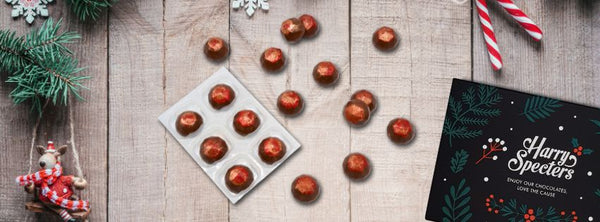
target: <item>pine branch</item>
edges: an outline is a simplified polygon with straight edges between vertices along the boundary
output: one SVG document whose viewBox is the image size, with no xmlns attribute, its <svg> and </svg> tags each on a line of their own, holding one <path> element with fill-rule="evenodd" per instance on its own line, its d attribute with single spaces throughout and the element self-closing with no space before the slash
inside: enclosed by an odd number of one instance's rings
<svg viewBox="0 0 600 222">
<path fill-rule="evenodd" d="M 534 122 L 537 120 L 544 119 L 550 117 L 551 113 L 554 113 L 556 108 L 562 107 L 562 104 L 557 100 L 539 96 L 533 96 L 527 99 L 522 115 L 526 115 L 525 116 L 530 122 Z"/>
<path fill-rule="evenodd" d="M 67 0 L 67 3 L 70 5 L 73 12 L 81 21 L 92 20 L 97 20 L 102 12 L 104 10 L 112 6 L 117 0 Z"/>
<path fill-rule="evenodd" d="M 46 100 L 50 100 L 55 104 L 67 104 L 69 94 L 73 94 L 77 98 L 82 99 L 79 94 L 79 90 L 84 87 L 81 83 L 81 81 L 90 77 L 76 76 L 83 68 L 78 67 L 78 60 L 73 58 L 71 50 L 67 48 L 64 44 L 71 43 L 80 36 L 73 32 L 60 32 L 61 20 L 54 24 L 52 19 L 48 19 L 43 25 L 24 36 L 17 38 L 15 32 L 6 30 L 0 31 L 0 70 L 9 72 L 8 83 L 15 83 L 17 87 L 9 94 L 15 104 L 19 104 L 31 100 L 32 104 L 32 109 L 41 112 L 42 103 Z"/>
</svg>

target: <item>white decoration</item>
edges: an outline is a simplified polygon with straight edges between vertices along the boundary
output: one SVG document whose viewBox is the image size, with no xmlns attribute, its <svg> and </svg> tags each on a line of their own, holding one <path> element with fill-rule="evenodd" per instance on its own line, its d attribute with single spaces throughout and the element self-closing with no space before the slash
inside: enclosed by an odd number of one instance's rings
<svg viewBox="0 0 600 222">
<path fill-rule="evenodd" d="M 488 182 L 489 180 L 489 178 L 488 177 L 484 177 L 484 182 Z"/>
<path fill-rule="evenodd" d="M 592 171 L 588 171 L 587 174 L 588 176 L 592 176 Z"/>
<path fill-rule="evenodd" d="M 261 9 L 267 11 L 269 10 L 269 5 L 268 0 L 232 0 L 232 7 L 235 9 L 245 8 L 246 14 L 251 17 L 255 12 L 257 9 Z"/>
<path fill-rule="evenodd" d="M 593 221 L 594 218 L 590 216 L 588 219 L 588 221 Z"/>
<path fill-rule="evenodd" d="M 13 9 L 11 15 L 13 17 L 17 17 L 21 16 L 21 15 L 25 17 L 26 22 L 30 24 L 34 22 L 35 16 L 39 15 L 44 17 L 48 17 L 47 4 L 54 0 L 4 0 L 8 3 L 12 5 Z"/>
<path fill-rule="evenodd" d="M 563 131 L 564 129 L 564 127 L 563 126 L 559 126 L 558 130 L 559 128 L 559 131 Z"/>
</svg>

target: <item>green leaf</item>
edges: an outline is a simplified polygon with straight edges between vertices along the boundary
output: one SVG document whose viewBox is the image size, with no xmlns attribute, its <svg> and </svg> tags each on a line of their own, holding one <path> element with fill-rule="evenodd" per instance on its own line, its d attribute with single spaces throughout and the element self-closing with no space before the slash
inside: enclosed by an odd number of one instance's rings
<svg viewBox="0 0 600 222">
<path fill-rule="evenodd" d="M 591 155 L 594 151 L 591 149 L 586 149 L 588 148 L 584 149 L 583 149 L 582 153 L 585 155 Z"/>
<path fill-rule="evenodd" d="M 451 165 L 450 167 L 452 172 L 456 174 L 462 171 L 467 162 L 467 160 L 469 156 L 468 152 L 463 149 L 462 150 L 456 151 L 454 157 L 451 158 Z"/>
<path fill-rule="evenodd" d="M 455 222 L 462 221 L 468 221 L 472 217 L 472 213 L 470 213 L 470 207 L 469 203 L 471 199 L 471 197 L 467 195 L 470 191 L 470 187 L 465 186 L 466 180 L 462 179 L 457 186 L 452 185 L 448 194 L 444 195 L 444 200 L 445 206 L 442 206 L 442 211 L 444 215 L 443 221 Z"/>
<path fill-rule="evenodd" d="M 532 96 L 526 100 L 525 106 L 521 115 L 525 115 L 525 116 L 530 122 L 534 122 L 537 120 L 544 119 L 550 117 L 551 113 L 554 113 L 556 108 L 562 107 L 558 100 L 552 99 L 546 97 L 536 96 Z"/>
<path fill-rule="evenodd" d="M 600 189 L 597 189 L 595 192 L 595 193 L 599 198 L 600 196 Z"/>
<path fill-rule="evenodd" d="M 572 138 L 571 142 L 573 147 L 578 147 L 579 145 L 578 139 L 576 138 Z"/>
</svg>

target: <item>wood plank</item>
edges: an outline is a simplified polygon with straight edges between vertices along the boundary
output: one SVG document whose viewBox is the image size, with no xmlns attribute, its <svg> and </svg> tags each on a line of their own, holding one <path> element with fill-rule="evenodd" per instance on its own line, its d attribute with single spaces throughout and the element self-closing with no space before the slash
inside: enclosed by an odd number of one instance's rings
<svg viewBox="0 0 600 222">
<path fill-rule="evenodd" d="M 231 69 L 249 89 L 290 131 L 302 143 L 302 148 L 276 171 L 272 174 L 238 204 L 230 206 L 230 221 L 280 221 L 284 218 L 290 221 L 349 221 L 349 199 L 348 182 L 343 175 L 340 162 L 349 150 L 349 130 L 342 118 L 341 110 L 347 99 L 350 81 L 349 74 L 349 4 L 337 4 L 332 1 L 298 1 L 278 1 L 270 2 L 271 9 L 266 13 L 259 11 L 250 19 L 241 11 L 231 10 L 231 36 L 232 54 L 230 58 Z M 279 31 L 281 22 L 290 17 L 299 16 L 304 13 L 313 14 L 321 26 L 321 32 L 315 39 L 302 41 L 293 45 L 286 43 Z M 299 204 L 291 195 L 290 188 L 293 179 L 300 174 L 312 174 L 320 183 L 322 192 L 318 201 L 310 205 Z M 301 115 L 293 118 L 285 118 L 277 111 L 276 102 L 278 95 L 286 89 L 297 90 L 302 94 L 306 102 L 305 110 Z M 314 66 L 322 60 L 330 60 L 339 66 L 343 72 L 338 84 L 333 88 L 321 88 L 314 81 L 311 74 Z M 282 73 L 274 74 L 265 73 L 260 66 L 260 55 L 267 47 L 280 47 L 288 57 L 288 65 Z"/>
<path fill-rule="evenodd" d="M 109 71 L 109 167 L 109 220 L 120 221 L 145 221 L 164 220 L 165 210 L 166 134 L 164 129 L 156 119 L 165 107 L 164 82 L 163 0 L 132 0 L 130 1 L 119 1 L 118 6 L 111 9 L 109 17 L 109 60 L 110 64 Z"/>
<path fill-rule="evenodd" d="M 91 89 L 82 91 L 82 96 L 88 100 L 84 102 L 79 101 L 71 103 L 74 115 L 75 139 L 80 157 L 80 161 L 84 176 L 88 181 L 90 185 L 87 189 L 78 193 L 81 198 L 90 200 L 93 212 L 89 216 L 90 220 L 106 220 L 107 212 L 107 143 L 107 83 L 107 24 L 105 16 L 101 17 L 97 23 L 81 24 L 72 14 L 69 7 L 62 1 L 49 6 L 50 14 L 57 22 L 62 16 L 64 30 L 76 31 L 81 34 L 82 38 L 69 46 L 79 60 L 82 67 L 89 68 L 80 74 L 92 76 L 91 80 L 84 82 Z M 1 210 L 0 215 L 7 220 L 23 221 L 37 218 L 38 221 L 62 221 L 59 217 L 53 214 L 34 214 L 24 209 L 24 201 L 32 199 L 32 195 L 26 195 L 14 184 L 13 179 L 18 175 L 26 173 L 29 165 L 29 148 L 31 133 L 36 117 L 28 115 L 29 111 L 27 105 L 13 107 L 7 95 L 12 86 L 2 87 L 3 92 L 0 100 L 3 107 L 3 119 L 7 118 L 11 121 L 2 125 L 7 127 L 3 136 L 10 136 L 6 144 L 20 144 L 21 149 L 11 151 L 10 161 L 2 161 L 2 187 L 13 191 L 1 191 L 2 194 L 9 193 L 20 198 L 3 198 Z M 53 140 L 58 144 L 66 144 L 69 137 L 68 108 L 63 106 L 49 106 L 39 128 L 39 132 L 36 142 L 43 145 L 49 140 Z M 20 33 L 25 33 L 32 29 L 21 19 L 14 21 L 10 21 L 10 9 L 0 11 L 1 20 L 7 20 L 6 24 L 17 28 Z M 75 174 L 75 169 L 71 149 L 67 153 L 63 158 L 65 174 Z M 35 27 L 41 25 L 44 19 L 36 18 Z M 40 156 L 34 151 L 34 164 Z M 36 164 L 32 170 L 39 169 Z M 25 122 L 29 124 L 19 124 Z"/>
<path fill-rule="evenodd" d="M 478 18 L 474 17 L 472 21 L 478 25 L 473 28 L 473 60 L 474 80 L 490 84 L 561 99 L 568 101 L 600 107 L 600 97 L 597 96 L 600 91 L 597 86 L 600 82 L 600 47 L 596 44 L 600 38 L 600 2 L 594 1 L 519 1 L 515 2 L 528 16 L 540 26 L 544 34 L 542 42 L 534 42 L 519 25 L 496 3 L 489 3 L 490 14 L 504 63 L 504 67 L 500 73 L 494 73 L 491 68 L 488 59 Z"/>
<path fill-rule="evenodd" d="M 203 1 L 201 5 L 195 0 L 165 1 L 165 27 L 166 31 L 165 42 L 166 51 L 165 66 L 165 109 L 171 106 L 192 90 L 199 84 L 222 66 L 228 66 L 228 62 L 214 63 L 206 59 L 202 51 L 208 37 L 217 36 L 229 41 L 229 2 L 217 0 Z M 228 201 L 210 179 L 177 142 L 172 136 L 167 135 L 166 158 L 167 163 L 166 174 L 166 202 L 165 221 L 223 221 L 228 219 Z"/>
<path fill-rule="evenodd" d="M 442 129 L 444 114 L 452 78 L 470 78 L 470 36 L 471 24 L 469 3 L 457 4 L 450 1 L 381 1 L 352 1 L 351 26 L 351 60 L 352 92 L 362 89 L 368 89 L 378 96 L 379 107 L 368 125 L 361 129 L 353 129 L 351 136 L 351 151 L 363 153 L 370 158 L 374 168 L 369 180 L 359 183 L 351 183 L 351 218 L 355 221 L 423 221 L 437 152 Z M 386 128 L 389 121 L 398 117 L 409 118 L 416 129 L 416 138 L 408 146 L 397 146 L 391 143 L 386 135 Z M 373 45 L 371 40 L 373 32 L 382 25 L 394 28 L 400 36 L 400 46 L 394 51 L 386 53 L 378 51 Z"/>
</svg>

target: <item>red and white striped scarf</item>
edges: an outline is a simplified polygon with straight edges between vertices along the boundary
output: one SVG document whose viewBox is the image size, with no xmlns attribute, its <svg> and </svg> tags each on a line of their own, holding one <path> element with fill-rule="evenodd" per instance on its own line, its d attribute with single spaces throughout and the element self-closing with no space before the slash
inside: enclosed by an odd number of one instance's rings
<svg viewBox="0 0 600 222">
<path fill-rule="evenodd" d="M 67 209 L 74 210 L 82 210 L 89 211 L 89 202 L 80 200 L 76 201 L 70 200 L 66 198 L 59 197 L 56 192 L 51 190 L 48 185 L 52 185 L 62 174 L 62 167 L 58 161 L 53 169 L 43 169 L 35 173 L 27 175 L 23 175 L 16 178 L 16 181 L 19 185 L 24 186 L 32 184 L 36 182 L 41 181 L 41 194 L 49 199 L 53 203 Z"/>
</svg>

